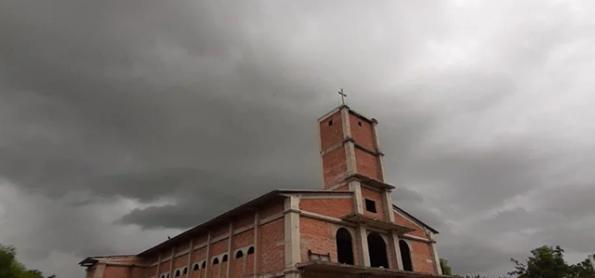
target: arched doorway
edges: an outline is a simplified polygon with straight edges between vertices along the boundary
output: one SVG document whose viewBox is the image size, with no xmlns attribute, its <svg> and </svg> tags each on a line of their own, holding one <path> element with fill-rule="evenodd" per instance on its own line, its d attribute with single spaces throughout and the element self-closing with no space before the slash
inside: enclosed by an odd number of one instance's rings
<svg viewBox="0 0 595 278">
<path fill-rule="evenodd" d="M 354 263 L 352 240 L 351 234 L 345 228 L 341 228 L 337 230 L 336 237 L 337 256 L 339 264 L 340 263 L 353 265 Z"/>
<path fill-rule="evenodd" d="M 411 254 L 409 246 L 404 240 L 399 240 L 399 246 L 402 260 L 403 264 L 403 270 L 408 271 L 413 271 L 412 261 L 411 258 Z"/>
<path fill-rule="evenodd" d="M 376 232 L 372 232 L 367 236 L 369 253 L 371 267 L 382 267 L 389 268 L 387 255 L 386 244 L 383 238 Z"/>
</svg>

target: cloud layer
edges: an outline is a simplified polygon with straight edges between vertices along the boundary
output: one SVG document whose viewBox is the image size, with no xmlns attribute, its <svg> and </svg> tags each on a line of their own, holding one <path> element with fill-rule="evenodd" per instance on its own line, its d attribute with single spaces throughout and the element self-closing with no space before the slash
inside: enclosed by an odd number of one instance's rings
<svg viewBox="0 0 595 278">
<path fill-rule="evenodd" d="M 302 1 L 297 2 L 261 1 L 104 1 L 89 3 L 68 0 L 48 2 L 5 0 L 0 3 L 0 225 L 0 242 L 16 245 L 25 263 L 61 277 L 81 277 L 76 261 L 87 255 L 138 252 L 165 238 L 274 188 L 318 188 L 322 184 L 315 119 L 339 103 L 334 91 L 343 86 L 354 109 L 378 119 L 388 179 L 400 188 L 393 195 L 399 203 L 441 230 L 439 251 L 459 273 L 478 272 L 499 274 L 511 269 L 508 258 L 525 256 L 528 250 L 542 244 L 561 244 L 576 261 L 592 251 L 584 242 L 595 242 L 595 176 L 592 167 L 595 163 L 595 119 L 592 73 L 595 68 L 594 5 L 585 1 L 502 1 L 486 3 L 473 1 L 377 1 L 373 3 Z"/>
</svg>

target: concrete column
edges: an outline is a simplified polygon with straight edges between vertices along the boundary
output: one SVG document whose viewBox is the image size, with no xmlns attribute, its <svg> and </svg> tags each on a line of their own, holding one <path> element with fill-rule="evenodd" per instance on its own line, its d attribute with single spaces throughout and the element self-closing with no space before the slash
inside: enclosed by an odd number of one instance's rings
<svg viewBox="0 0 595 278">
<path fill-rule="evenodd" d="M 94 274 L 94 278 L 103 278 L 103 276 L 106 266 L 105 264 L 97 264 Z"/>
<path fill-rule="evenodd" d="M 393 223 L 395 222 L 395 218 L 392 205 L 393 204 L 391 192 L 389 190 L 385 190 L 387 191 L 384 191 L 384 201 L 385 205 L 384 207 L 384 211 L 387 217 L 386 218 L 387 221 Z"/>
<path fill-rule="evenodd" d="M 174 270 L 173 270 L 175 254 L 175 246 L 173 247 L 172 248 L 170 260 L 170 270 L 169 268 L 170 277 L 174 277 Z"/>
<path fill-rule="evenodd" d="M 301 262 L 300 235 L 300 226 L 299 222 L 300 218 L 299 209 L 299 198 L 295 196 L 289 196 L 285 201 L 285 206 L 286 212 L 284 217 L 285 223 L 284 233 L 285 237 L 285 269 L 294 269 L 296 264 Z"/>
<path fill-rule="evenodd" d="M 257 211 L 254 216 L 254 251 L 253 270 L 253 274 L 256 276 L 258 269 L 258 258 L 259 258 L 258 254 L 260 254 L 258 245 L 259 243 L 258 239 L 259 233 L 259 215 Z M 246 254 L 245 258 L 246 260 L 247 258 L 247 254 Z"/>
<path fill-rule="evenodd" d="M 229 226 L 228 237 L 228 246 L 227 251 L 228 259 L 226 267 L 226 276 L 227 278 L 231 275 L 229 273 L 230 271 L 230 267 L 232 259 L 231 249 L 232 245 L 233 229 L 233 222 L 230 222 Z"/>
<path fill-rule="evenodd" d="M 376 149 L 377 153 L 378 152 L 380 147 L 379 139 L 377 135 L 377 129 L 376 131 L 377 122 L 374 120 L 372 125 L 373 129 L 373 135 L 375 139 Z M 380 170 L 380 174 L 381 180 L 384 180 L 384 167 L 383 156 L 381 155 L 379 155 L 377 156 Z"/>
<path fill-rule="evenodd" d="M 206 251 L 206 261 L 204 270 L 205 278 L 208 278 L 209 276 L 210 257 L 210 253 L 211 237 L 211 232 L 209 231 L 208 233 Z"/>
<path fill-rule="evenodd" d="M 402 271 L 403 269 L 403 263 L 400 248 L 399 241 L 399 237 L 397 233 L 392 231 L 391 236 L 395 252 L 395 257 L 397 260 L 397 269 Z"/>
<path fill-rule="evenodd" d="M 357 232 L 360 239 L 361 256 L 363 261 L 363 265 L 367 267 L 370 267 L 371 265 L 369 253 L 369 250 L 367 238 L 367 232 L 366 228 L 362 226 L 358 226 L 357 228 Z"/>
<path fill-rule="evenodd" d="M 158 257 L 158 259 L 156 271 L 157 272 L 156 275 L 157 278 L 161 278 L 159 276 L 160 272 L 161 260 L 161 252 L 159 252 Z"/>
<path fill-rule="evenodd" d="M 192 238 L 190 241 L 190 248 L 188 253 L 187 266 L 187 270 L 186 277 L 190 277 L 191 269 L 191 260 L 194 247 L 194 241 Z"/>
<path fill-rule="evenodd" d="M 354 201 L 356 213 L 361 214 L 363 214 L 363 201 L 362 194 L 361 185 L 358 181 L 353 181 L 349 183 L 349 189 L 354 192 Z"/>
<path fill-rule="evenodd" d="M 344 106 L 341 110 L 341 115 L 343 134 L 343 139 L 347 139 L 352 138 L 351 128 L 350 124 L 349 115 L 349 110 L 345 107 Z"/>
<path fill-rule="evenodd" d="M 436 273 L 440 275 L 444 274 L 442 272 L 442 270 L 440 260 L 438 254 L 436 246 L 436 243 L 434 239 L 434 234 L 429 232 L 427 233 L 430 237 L 430 238 L 432 241 L 431 245 L 433 253 L 433 257 L 434 257 Z"/>
</svg>

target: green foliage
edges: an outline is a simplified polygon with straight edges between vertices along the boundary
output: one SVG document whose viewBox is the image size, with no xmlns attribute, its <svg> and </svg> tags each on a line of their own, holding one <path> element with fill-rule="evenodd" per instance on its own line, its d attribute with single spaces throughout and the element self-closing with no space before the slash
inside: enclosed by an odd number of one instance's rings
<svg viewBox="0 0 595 278">
<path fill-rule="evenodd" d="M 441 258 L 440 259 L 440 264 L 443 276 L 444 275 L 452 275 L 452 269 L 448 264 L 448 260 Z"/>
<path fill-rule="evenodd" d="M 547 246 L 543 246 L 531 251 L 532 256 L 530 256 L 524 264 L 514 259 L 510 259 L 515 265 L 515 269 L 508 274 L 514 275 L 520 278 L 595 278 L 595 272 L 589 261 L 587 260 L 575 265 L 568 265 L 564 260 L 563 256 L 564 250 L 558 246 L 554 248 Z"/>
<path fill-rule="evenodd" d="M 0 278 L 44 278 L 41 272 L 37 270 L 28 270 L 20 263 L 16 259 L 16 252 L 14 247 L 0 245 Z"/>
</svg>

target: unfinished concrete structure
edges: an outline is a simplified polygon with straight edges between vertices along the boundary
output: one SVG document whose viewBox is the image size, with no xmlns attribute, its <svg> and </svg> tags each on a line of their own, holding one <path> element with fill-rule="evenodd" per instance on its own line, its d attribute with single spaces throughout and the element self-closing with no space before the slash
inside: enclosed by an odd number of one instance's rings
<svg viewBox="0 0 595 278">
<path fill-rule="evenodd" d="M 376 134 L 376 120 L 365 117 L 342 105 L 319 119 L 324 184 L 322 190 L 279 190 L 271 192 L 227 212 L 136 255 L 130 256 L 111 256 L 89 257 L 79 263 L 86 268 L 87 278 L 121 278 L 234 277 L 433 277 L 442 275 L 435 243 L 437 231 L 397 206 L 392 200 L 391 192 L 395 187 L 384 182 L 383 155 L 380 151 Z"/>
</svg>

